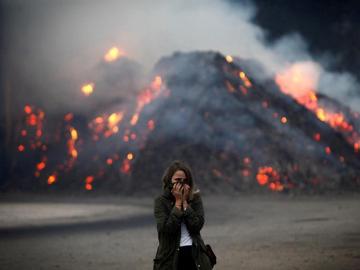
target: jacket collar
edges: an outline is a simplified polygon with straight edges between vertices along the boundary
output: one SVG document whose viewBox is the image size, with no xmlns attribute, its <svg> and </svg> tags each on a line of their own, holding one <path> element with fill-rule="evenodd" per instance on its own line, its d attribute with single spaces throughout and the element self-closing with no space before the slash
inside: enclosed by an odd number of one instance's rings
<svg viewBox="0 0 360 270">
<path fill-rule="evenodd" d="M 163 190 L 163 192 L 162 196 L 169 200 L 175 201 L 175 199 L 170 190 L 166 188 L 166 189 Z"/>
</svg>

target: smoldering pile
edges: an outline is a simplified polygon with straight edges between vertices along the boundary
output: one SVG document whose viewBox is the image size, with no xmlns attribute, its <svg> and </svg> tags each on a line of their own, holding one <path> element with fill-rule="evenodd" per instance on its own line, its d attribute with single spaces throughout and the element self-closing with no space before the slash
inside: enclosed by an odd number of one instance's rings
<svg viewBox="0 0 360 270">
<path fill-rule="evenodd" d="M 154 80 L 138 94 L 137 99 L 109 107 L 103 102 L 101 108 L 92 102 L 91 107 L 96 109 L 81 114 L 65 115 L 63 127 L 66 131 L 58 141 L 50 140 L 46 141 L 46 153 L 36 147 L 30 152 L 21 151 L 18 155 L 28 155 L 17 163 L 11 186 L 26 189 L 84 190 L 93 192 L 99 190 L 130 194 L 135 193 L 157 193 L 161 187 L 160 178 L 165 167 L 174 159 L 181 159 L 190 164 L 195 174 L 195 179 L 201 190 L 212 192 L 255 191 L 266 190 L 279 192 L 340 190 L 360 187 L 359 171 L 360 165 L 357 142 L 360 124 L 356 113 L 328 97 L 317 95 L 318 101 L 331 105 L 332 109 L 342 112 L 343 117 L 341 129 L 322 119 L 313 110 L 281 91 L 273 79 L 257 81 L 254 72 L 262 72 L 257 69 L 246 69 L 248 62 L 224 56 L 216 52 L 177 53 L 161 59 L 153 69 Z M 33 170 L 40 162 L 47 164 L 34 176 Z M 53 130 L 46 130 L 48 138 Z"/>
</svg>

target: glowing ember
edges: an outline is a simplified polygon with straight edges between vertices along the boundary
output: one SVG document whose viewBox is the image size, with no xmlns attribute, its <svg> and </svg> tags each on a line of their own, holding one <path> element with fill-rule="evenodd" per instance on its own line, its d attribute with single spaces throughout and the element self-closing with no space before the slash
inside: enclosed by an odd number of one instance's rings
<svg viewBox="0 0 360 270">
<path fill-rule="evenodd" d="M 94 120 L 96 124 L 101 124 L 105 121 L 104 120 L 102 117 L 96 117 L 98 118 L 94 118 L 96 119 Z"/>
<path fill-rule="evenodd" d="M 123 112 L 119 112 L 121 113 L 112 113 L 108 118 L 108 123 L 109 129 L 113 129 L 115 126 L 119 124 L 119 123 L 123 118 Z"/>
<path fill-rule="evenodd" d="M 30 126 L 36 126 L 37 124 L 37 116 L 34 114 L 30 114 L 28 118 L 28 121 L 27 121 Z"/>
<path fill-rule="evenodd" d="M 73 113 L 69 113 L 64 116 L 64 120 L 68 122 L 72 120 L 73 120 L 73 116 L 74 118 Z"/>
<path fill-rule="evenodd" d="M 354 143 L 354 150 L 355 152 L 359 152 L 360 147 L 360 143 Z"/>
<path fill-rule="evenodd" d="M 149 120 L 147 124 L 147 126 L 149 130 L 153 130 L 155 128 L 155 124 L 154 120 Z"/>
<path fill-rule="evenodd" d="M 245 157 L 243 160 L 244 164 L 248 165 L 252 162 L 251 161 L 249 157 Z"/>
<path fill-rule="evenodd" d="M 81 89 L 81 90 L 85 96 L 88 96 L 92 94 L 94 90 L 95 85 L 93 84 L 95 83 L 89 83 L 84 85 L 83 85 Z"/>
<path fill-rule="evenodd" d="M 41 137 L 42 135 L 42 130 L 41 129 L 37 129 L 36 131 L 36 135 L 37 137 Z"/>
<path fill-rule="evenodd" d="M 25 149 L 24 145 L 19 145 L 18 147 L 18 151 L 21 152 L 23 152 Z"/>
<path fill-rule="evenodd" d="M 139 118 L 139 114 L 137 113 L 133 115 L 130 121 L 130 124 L 134 126 L 135 124 L 136 126 L 136 122 L 137 123 Z"/>
<path fill-rule="evenodd" d="M 325 121 L 326 119 L 326 117 L 325 112 L 323 108 L 319 108 L 316 110 L 316 114 L 318 118 L 322 121 Z"/>
<path fill-rule="evenodd" d="M 70 153 L 73 158 L 76 158 L 78 155 L 78 153 L 76 149 L 72 149 Z"/>
<path fill-rule="evenodd" d="M 27 114 L 31 114 L 32 113 L 32 109 L 31 106 L 27 105 L 24 107 L 24 112 Z"/>
<path fill-rule="evenodd" d="M 112 62 L 116 60 L 126 54 L 123 51 L 116 47 L 112 47 L 112 48 L 108 50 L 104 57 L 104 60 L 107 62 Z"/>
<path fill-rule="evenodd" d="M 72 161 L 78 157 L 78 152 L 75 146 L 76 142 L 78 139 L 78 133 L 76 129 L 72 127 L 70 127 L 69 130 L 71 138 L 68 139 L 67 144 L 68 149 L 68 153 L 71 157 L 73 159 L 70 163 L 69 166 L 71 167 L 73 163 Z"/>
<path fill-rule="evenodd" d="M 119 132 L 119 126 L 118 126 L 121 122 L 124 116 L 124 112 L 122 110 L 121 112 L 117 112 L 113 113 L 108 116 L 107 115 L 101 116 L 96 117 L 95 119 L 90 122 L 88 126 L 92 129 L 95 134 L 93 135 L 93 139 L 95 140 L 99 140 L 99 134 L 101 134 L 102 133 L 105 138 L 108 138 L 114 134 Z"/>
<path fill-rule="evenodd" d="M 319 141 L 320 141 L 321 137 L 320 133 L 316 133 L 315 135 L 314 133 L 314 140 Z"/>
<path fill-rule="evenodd" d="M 110 158 L 108 158 L 106 162 L 108 164 L 106 165 L 110 165 L 109 166 L 113 164 L 113 160 Z"/>
<path fill-rule="evenodd" d="M 230 93 L 234 93 L 235 91 L 235 87 L 228 81 L 225 82 L 227 88 Z"/>
<path fill-rule="evenodd" d="M 269 188 L 274 191 L 281 191 L 285 188 L 284 187 L 280 182 L 273 182 L 269 184 Z"/>
<path fill-rule="evenodd" d="M 246 169 L 242 170 L 242 174 L 245 178 L 246 177 L 250 176 L 250 170 L 249 169 Z"/>
<path fill-rule="evenodd" d="M 46 166 L 46 163 L 43 161 L 37 164 L 37 170 L 39 171 L 43 170 Z"/>
<path fill-rule="evenodd" d="M 72 128 L 70 131 L 72 140 L 77 140 L 78 138 L 78 134 L 76 129 Z"/>
<path fill-rule="evenodd" d="M 48 178 L 48 179 L 47 183 L 50 185 L 54 183 L 55 181 L 56 183 L 56 175 L 52 174 L 54 175 L 50 175 Z"/>
<path fill-rule="evenodd" d="M 250 81 L 247 77 L 245 73 L 242 71 L 240 73 L 239 71 L 239 76 L 243 82 L 245 86 L 245 87 L 250 88 L 252 85 Z"/>
<path fill-rule="evenodd" d="M 127 159 L 130 160 L 132 160 L 134 157 L 133 153 L 128 153 L 127 155 Z"/>
<path fill-rule="evenodd" d="M 283 190 L 283 186 L 280 182 L 280 176 L 278 172 L 276 170 L 269 166 L 264 166 L 266 167 L 262 167 L 258 168 L 258 172 L 256 176 L 257 182 L 261 185 L 263 186 L 268 184 L 268 187 L 272 190 L 277 191 L 281 191 Z"/>
<path fill-rule="evenodd" d="M 264 185 L 268 183 L 268 178 L 269 178 L 266 174 L 260 173 L 259 172 L 256 176 L 256 178 L 258 182 L 260 185 Z"/>
<path fill-rule="evenodd" d="M 93 188 L 92 183 L 94 179 L 94 176 L 87 176 L 85 180 L 85 189 L 88 190 L 92 190 Z"/>
<path fill-rule="evenodd" d="M 124 159 L 121 167 L 120 170 L 122 173 L 127 174 L 130 172 L 131 167 L 129 159 Z"/>
<path fill-rule="evenodd" d="M 233 57 L 229 55 L 228 54 L 225 58 L 228 63 L 232 63 L 233 61 Z"/>
<path fill-rule="evenodd" d="M 86 183 L 89 184 L 93 182 L 94 178 L 94 176 L 87 176 L 85 180 Z"/>
</svg>

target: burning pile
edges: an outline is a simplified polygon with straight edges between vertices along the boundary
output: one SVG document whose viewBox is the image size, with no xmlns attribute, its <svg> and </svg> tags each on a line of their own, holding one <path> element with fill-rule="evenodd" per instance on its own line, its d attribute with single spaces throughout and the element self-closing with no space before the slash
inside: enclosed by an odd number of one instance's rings
<svg viewBox="0 0 360 270">
<path fill-rule="evenodd" d="M 242 60 L 212 52 L 193 52 L 189 53 L 177 53 L 172 56 L 161 59 L 154 69 L 152 81 L 138 93 L 137 98 L 128 102 L 95 107 L 98 111 L 80 115 L 70 112 L 65 113 L 56 124 L 38 107 L 27 104 L 24 108 L 24 123 L 18 128 L 21 135 L 18 146 L 17 179 L 25 179 L 15 184 L 24 188 L 37 187 L 61 189 L 110 190 L 127 193 L 138 191 L 158 191 L 161 185 L 160 178 L 165 167 L 174 159 L 184 159 L 193 167 L 199 188 L 211 191 L 268 189 L 279 192 L 292 190 L 335 189 L 346 187 L 359 187 L 359 154 L 360 136 L 359 115 L 326 97 L 317 95 L 313 84 L 303 83 L 306 79 L 296 66 L 291 67 L 272 80 L 257 82 L 242 68 Z M 124 52 L 114 46 L 104 57 L 104 65 L 123 64 Z M 84 98 L 90 99 L 95 96 L 99 82 L 85 82 L 80 88 Z"/>
</svg>

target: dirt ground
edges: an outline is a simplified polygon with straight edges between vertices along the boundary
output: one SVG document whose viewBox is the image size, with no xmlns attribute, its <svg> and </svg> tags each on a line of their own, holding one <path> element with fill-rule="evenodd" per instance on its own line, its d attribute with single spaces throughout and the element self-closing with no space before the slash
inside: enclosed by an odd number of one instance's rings
<svg viewBox="0 0 360 270">
<path fill-rule="evenodd" d="M 133 269 L 152 269 L 152 262 L 157 246 L 157 235 L 153 213 L 153 198 L 133 198 L 109 196 L 85 197 L 67 196 L 11 195 L 7 194 L 0 197 L 0 269 L 8 270 L 19 269 L 84 269 L 88 270 Z M 355 270 L 360 269 L 360 194 L 347 194 L 349 195 L 303 196 L 292 197 L 285 195 L 241 195 L 234 197 L 203 195 L 206 221 L 201 233 L 206 243 L 211 244 L 218 258 L 218 262 L 214 269 L 238 269 L 255 270 L 260 269 Z"/>
</svg>

